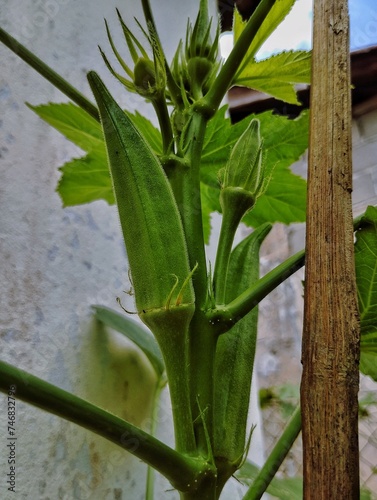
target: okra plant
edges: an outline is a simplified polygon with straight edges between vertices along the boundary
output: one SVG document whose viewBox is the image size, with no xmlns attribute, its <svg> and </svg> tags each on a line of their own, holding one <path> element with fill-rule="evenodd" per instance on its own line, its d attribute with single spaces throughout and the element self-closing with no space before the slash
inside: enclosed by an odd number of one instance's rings
<svg viewBox="0 0 377 500">
<path fill-rule="evenodd" d="M 2 390 L 7 391 L 10 383 L 17 383 L 17 396 L 22 399 L 98 433 L 134 454 L 166 477 L 185 499 L 218 499 L 226 483 L 240 468 L 239 477 L 252 483 L 244 499 L 260 498 L 300 430 L 300 409 L 296 409 L 283 434 L 261 471 L 257 471 L 246 459 L 253 430 L 246 428 L 257 332 L 257 305 L 263 298 L 304 264 L 304 250 L 293 256 L 263 277 L 259 278 L 259 249 L 275 222 L 291 223 L 305 220 L 305 181 L 292 173 L 288 168 L 307 148 L 308 112 L 293 120 L 267 112 L 231 125 L 221 104 L 230 86 L 241 85 L 264 91 L 290 103 L 298 103 L 293 84 L 310 82 L 310 54 L 303 51 L 284 52 L 259 62 L 255 57 L 262 44 L 290 10 L 296 0 L 262 0 L 249 20 L 245 22 L 238 12 L 234 13 L 234 48 L 225 63 L 220 61 L 218 52 L 219 30 L 216 19 L 209 19 L 207 1 L 201 0 L 196 20 L 188 22 L 186 37 L 180 43 L 172 61 L 166 60 L 148 1 L 142 0 L 145 19 L 138 33 L 131 31 L 118 11 L 119 20 L 134 67 L 125 62 L 111 35 L 111 26 L 106 25 L 110 49 L 100 48 L 105 65 L 128 91 L 137 93 L 153 105 L 159 124 L 159 131 L 141 116 L 120 108 L 97 73 L 89 72 L 88 78 L 97 106 L 81 95 L 62 78 L 4 31 L 0 31 L 1 40 L 73 100 L 74 104 L 31 107 L 45 120 L 66 133 L 69 139 L 89 153 L 82 161 L 87 164 L 86 177 L 97 184 L 100 195 L 86 192 L 85 177 L 80 179 L 81 191 L 68 189 L 76 181 L 74 163 L 61 168 L 63 174 L 58 189 L 65 205 L 84 203 L 101 197 L 117 205 L 130 268 L 136 311 L 148 331 L 129 319 L 127 311 L 113 311 L 97 305 L 93 308 L 99 320 L 123 332 L 144 351 L 158 375 L 160 390 L 168 381 L 172 405 L 176 449 L 169 447 L 150 434 L 90 403 L 2 362 L 0 366 Z M 377 242 L 377 210 L 371 206 L 363 217 L 355 221 L 358 283 L 362 316 L 363 349 L 362 370 L 375 378 L 376 311 L 370 306 L 369 297 L 377 285 L 364 265 L 376 258 L 370 250 Z M 215 263 L 207 263 L 205 249 L 209 235 L 209 217 L 214 210 L 223 214 Z M 234 237 L 241 221 L 255 229 L 234 249 Z M 82 124 L 68 134 L 64 126 L 64 120 Z M 138 442 L 137 448 L 120 438 L 126 432 Z M 97 176 L 91 169 L 91 161 L 102 174 Z M 153 498 L 151 483 L 146 498 Z M 97 142 L 94 149 L 88 136 Z"/>
</svg>

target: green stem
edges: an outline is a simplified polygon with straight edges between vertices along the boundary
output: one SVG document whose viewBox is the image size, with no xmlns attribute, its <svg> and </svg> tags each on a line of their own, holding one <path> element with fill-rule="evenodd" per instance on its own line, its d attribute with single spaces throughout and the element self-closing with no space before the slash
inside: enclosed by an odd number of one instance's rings
<svg viewBox="0 0 377 500">
<path fill-rule="evenodd" d="M 163 155 L 168 155 L 172 151 L 173 143 L 173 134 L 167 104 L 164 96 L 162 96 L 153 100 L 152 103 L 156 113 L 160 127 L 161 135 L 162 137 Z"/>
<path fill-rule="evenodd" d="M 156 433 L 158 420 L 159 404 L 161 393 L 166 384 L 166 379 L 164 374 L 158 378 L 154 395 L 153 402 L 151 422 L 150 435 L 154 437 Z M 154 469 L 148 464 L 147 472 L 146 489 L 145 500 L 154 500 L 154 482 L 155 476 Z"/>
<path fill-rule="evenodd" d="M 259 279 L 257 283 L 249 288 L 237 298 L 225 306 L 219 306 L 207 312 L 207 318 L 213 323 L 218 324 L 220 332 L 227 331 L 236 323 L 249 312 L 264 298 L 279 285 L 305 264 L 305 250 L 301 250 L 279 265 L 263 277 Z M 354 231 L 358 230 L 362 225 L 362 219 L 366 212 L 353 219 L 353 225 Z"/>
<path fill-rule="evenodd" d="M 193 283 L 195 294 L 195 302 L 197 308 L 203 308 L 206 302 L 207 290 L 207 276 L 206 261 L 203 229 L 202 212 L 200 192 L 200 165 L 207 120 L 202 115 L 194 112 L 190 117 L 188 123 L 187 128 L 183 133 L 185 138 L 187 138 L 187 143 L 182 145 L 185 166 L 178 165 L 169 177 L 176 201 L 180 212 L 186 239 L 190 265 L 192 270 L 198 263 L 198 267 L 193 276 Z"/>
<path fill-rule="evenodd" d="M 208 470 L 208 465 L 203 461 L 192 458 L 179 453 L 135 426 L 108 412 L 72 394 L 4 362 L 0 361 L 0 391 L 7 393 L 12 385 L 16 386 L 16 397 L 35 406 L 79 425 L 105 438 L 133 454 L 157 470 L 168 479 L 175 488 L 184 491 L 188 489 L 187 485 L 199 484 L 201 476 Z"/>
<path fill-rule="evenodd" d="M 212 441 L 213 384 L 213 367 L 216 344 L 216 338 L 213 328 L 203 312 L 205 308 L 207 299 L 207 272 L 202 220 L 202 213 L 200 193 L 200 162 L 207 120 L 201 114 L 194 112 L 190 117 L 185 129 L 182 134 L 181 149 L 180 153 L 184 158 L 186 166 L 178 165 L 170 177 L 172 188 L 180 211 L 187 243 L 190 265 L 192 269 L 198 263 L 198 267 L 193 276 L 193 283 L 195 294 L 195 312 L 190 324 L 189 333 L 189 363 L 188 361 L 192 416 L 195 428 L 197 447 L 201 453 L 209 453 L 206 431 Z"/>
<path fill-rule="evenodd" d="M 180 500 L 217 500 L 216 491 L 216 475 L 212 475 L 214 476 L 209 477 L 206 483 L 202 485 L 200 489 L 196 492 L 186 492 L 180 494 Z"/>
<path fill-rule="evenodd" d="M 261 1 L 252 15 L 234 46 L 232 51 L 220 71 L 214 83 L 209 91 L 201 101 L 202 105 L 208 109 L 210 113 L 214 113 L 218 108 L 227 91 L 231 86 L 233 79 L 237 72 L 243 59 L 247 52 L 249 47 L 261 25 L 277 0 L 261 0 Z"/>
<path fill-rule="evenodd" d="M 207 313 L 207 317 L 214 323 L 220 323 L 225 329 L 225 331 L 242 318 L 249 312 L 265 297 L 280 284 L 304 265 L 305 259 L 305 250 L 301 251 L 292 256 L 264 276 L 254 285 L 250 287 L 243 293 L 238 296 L 235 300 L 224 306 L 219 306 Z"/>
<path fill-rule="evenodd" d="M 179 332 L 175 339 L 171 336 L 167 337 L 165 345 L 160 339 L 161 350 L 163 351 L 168 379 L 172 408 L 176 446 L 178 451 L 192 455 L 195 454 L 195 441 L 191 410 L 189 382 L 189 370 L 187 366 L 188 349 L 186 332 Z"/>
<path fill-rule="evenodd" d="M 174 104 L 177 106 L 181 104 L 182 100 L 180 88 L 175 81 L 172 75 L 168 64 L 164 53 L 163 55 L 165 63 L 165 67 L 167 80 L 167 84 L 170 94 L 170 96 Z M 153 28 L 155 36 L 157 37 L 158 43 L 162 50 L 162 46 L 155 23 L 149 0 L 141 0 L 144 15 L 147 25 L 150 24 Z"/>
<path fill-rule="evenodd" d="M 214 287 L 216 304 L 225 304 L 226 287 L 226 283 L 228 272 L 229 261 L 235 234 L 241 220 L 245 212 L 243 206 L 235 203 L 231 206 L 224 206 L 219 240 L 216 257 L 213 282 L 214 280 Z"/>
<path fill-rule="evenodd" d="M 62 77 L 15 39 L 0 27 L 0 41 L 6 45 L 11 50 L 57 88 L 96 120 L 99 121 L 99 114 L 96 106 Z"/>
<path fill-rule="evenodd" d="M 216 332 L 202 311 L 197 311 L 192 320 L 190 326 L 190 378 L 191 404 L 197 448 L 202 455 L 207 457 L 208 460 L 212 460 L 213 438 L 214 383 L 214 369 L 215 355 L 218 336 Z"/>
<path fill-rule="evenodd" d="M 301 413 L 300 406 L 297 406 L 279 439 L 253 483 L 242 500 L 259 500 L 267 489 L 271 481 L 274 477 L 299 434 L 301 430 Z"/>
</svg>

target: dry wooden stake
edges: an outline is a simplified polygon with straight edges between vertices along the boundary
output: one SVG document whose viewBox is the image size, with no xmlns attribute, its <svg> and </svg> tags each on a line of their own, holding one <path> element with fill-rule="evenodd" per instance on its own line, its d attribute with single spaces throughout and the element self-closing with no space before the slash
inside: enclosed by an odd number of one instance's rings
<svg viewBox="0 0 377 500">
<path fill-rule="evenodd" d="M 301 388 L 304 478 L 304 499 L 359 499 L 358 411 L 359 363 L 359 326 L 354 264 L 351 192 L 352 188 L 350 66 L 349 49 L 349 21 L 347 0 L 315 0 L 314 5 L 314 21 L 311 98 L 311 118 L 308 187 L 304 330 L 302 358 L 303 375 Z"/>
</svg>

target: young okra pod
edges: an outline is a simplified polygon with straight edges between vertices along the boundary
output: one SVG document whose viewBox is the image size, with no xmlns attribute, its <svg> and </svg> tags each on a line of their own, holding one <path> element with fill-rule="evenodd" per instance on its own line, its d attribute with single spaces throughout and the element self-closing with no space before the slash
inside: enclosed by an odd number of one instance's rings
<svg viewBox="0 0 377 500">
<path fill-rule="evenodd" d="M 258 312 L 256 307 L 243 318 L 239 320 L 231 330 L 221 335 L 217 345 L 215 365 L 214 427 L 215 429 L 213 450 L 216 462 L 219 468 L 219 474 L 224 476 L 222 480 L 227 480 L 237 469 L 247 453 L 247 438 L 246 431 L 249 408 L 250 393 L 256 343 Z M 259 252 L 261 244 L 270 231 L 272 226 L 267 223 L 258 228 L 238 245 L 232 252 L 229 267 L 229 278 L 226 291 L 226 302 L 233 300 L 238 296 L 250 285 L 257 282 L 259 275 Z"/>
<path fill-rule="evenodd" d="M 139 315 L 143 317 L 150 311 L 155 311 L 162 308 L 168 309 L 193 304 L 194 296 L 191 281 L 187 279 L 190 273 L 185 238 L 177 206 L 167 178 L 157 157 L 125 112 L 119 107 L 97 75 L 91 71 L 88 78 L 98 105 L 104 133 L 110 170 L 131 272 L 136 304 Z"/>
<path fill-rule="evenodd" d="M 194 447 L 194 439 L 188 398 L 187 361 L 187 331 L 195 309 L 194 295 L 185 238 L 179 212 L 168 180 L 159 161 L 148 144 L 127 115 L 117 104 L 95 72 L 89 72 L 88 79 L 97 102 L 105 139 L 111 176 L 131 272 L 137 310 L 141 319 L 153 332 L 159 344 L 164 357 L 173 403 L 177 448 L 183 451 L 192 451 Z"/>
<path fill-rule="evenodd" d="M 186 243 L 179 212 L 170 185 L 159 161 L 145 140 L 124 111 L 120 108 L 97 75 L 91 71 L 88 78 L 98 105 L 106 143 L 109 165 L 131 272 L 138 314 L 158 337 L 159 330 L 171 329 L 174 323 L 174 330 L 186 331 L 194 310 L 194 294 L 191 282 Z"/>
</svg>

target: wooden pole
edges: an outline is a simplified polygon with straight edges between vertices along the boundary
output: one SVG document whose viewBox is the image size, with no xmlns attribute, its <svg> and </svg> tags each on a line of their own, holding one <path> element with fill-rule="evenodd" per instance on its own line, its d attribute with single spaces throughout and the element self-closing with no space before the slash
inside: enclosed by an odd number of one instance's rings
<svg viewBox="0 0 377 500">
<path fill-rule="evenodd" d="M 359 465 L 358 444 L 359 326 L 354 264 L 351 192 L 352 188 L 350 69 L 349 46 L 349 21 L 347 0 L 314 0 L 314 20 L 311 98 L 311 122 L 309 156 L 306 259 L 304 325 L 302 354 L 303 372 L 301 390 L 304 481 L 304 499 L 325 500 L 359 500 Z"/>
</svg>

